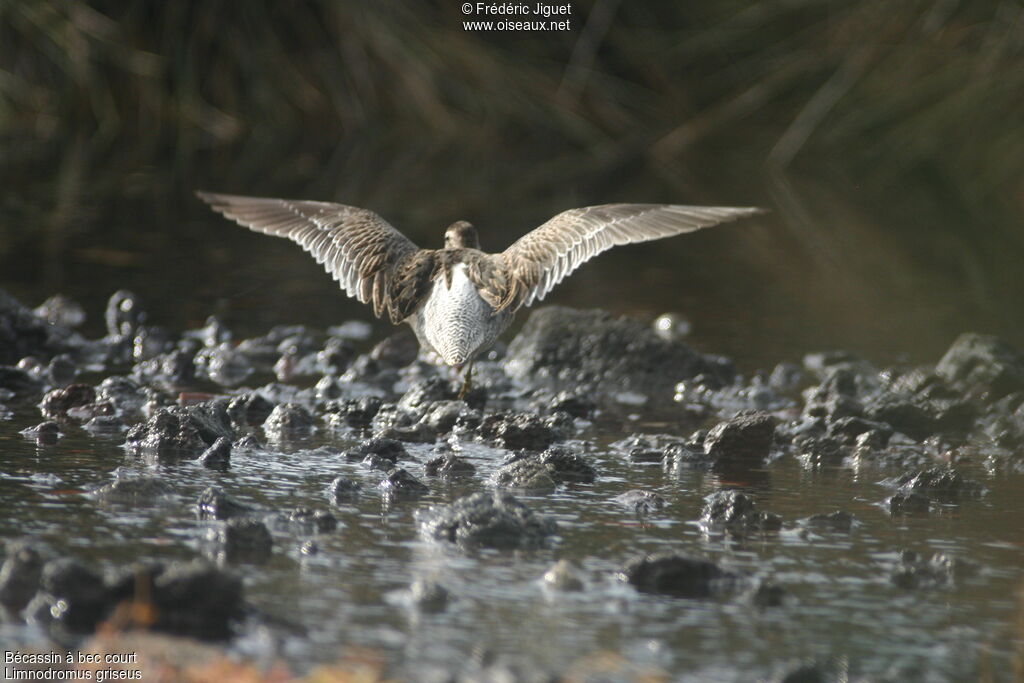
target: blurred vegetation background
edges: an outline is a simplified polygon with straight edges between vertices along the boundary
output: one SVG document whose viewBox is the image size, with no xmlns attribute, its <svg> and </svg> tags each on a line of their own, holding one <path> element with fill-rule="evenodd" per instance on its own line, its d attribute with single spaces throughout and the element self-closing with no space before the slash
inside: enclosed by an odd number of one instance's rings
<svg viewBox="0 0 1024 683">
<path fill-rule="evenodd" d="M 374 209 L 425 247 L 438 246 L 446 224 L 464 218 L 479 226 L 485 247 L 496 251 L 558 211 L 580 205 L 621 201 L 762 205 L 773 210 L 765 219 L 606 254 L 562 285 L 548 301 L 648 315 L 677 310 L 694 320 L 696 345 L 761 366 L 820 348 L 846 347 L 877 360 L 933 361 L 959 331 L 992 331 L 1024 345 L 1024 8 L 1019 0 L 830 0 L 669 2 L 573 1 L 570 32 L 478 33 L 464 31 L 460 1 L 228 0 L 127 2 L 18 0 L 0 4 L 0 284 L 32 305 L 59 291 L 86 304 L 97 332 L 103 300 L 118 288 L 131 288 L 149 302 L 152 321 L 171 326 L 199 324 L 214 312 L 245 332 L 280 322 L 333 323 L 370 312 L 347 300 L 297 247 L 236 228 L 210 213 L 191 194 L 196 189 L 338 201 Z"/>
</svg>

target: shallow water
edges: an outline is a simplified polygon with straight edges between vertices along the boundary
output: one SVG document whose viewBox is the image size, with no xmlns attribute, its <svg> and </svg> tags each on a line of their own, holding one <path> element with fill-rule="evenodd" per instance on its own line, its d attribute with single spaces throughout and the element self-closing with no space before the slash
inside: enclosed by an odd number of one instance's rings
<svg viewBox="0 0 1024 683">
<path fill-rule="evenodd" d="M 73 426 L 56 446 L 40 447 L 17 432 L 39 420 L 35 406 L 23 406 L 0 425 L 0 496 L 7 510 L 0 522 L 0 539 L 31 535 L 96 567 L 115 567 L 139 559 L 190 559 L 201 553 L 203 532 L 214 523 L 196 520 L 195 500 L 205 487 L 216 484 L 246 504 L 283 513 L 299 505 L 332 512 L 340 520 L 337 531 L 308 537 L 274 529 L 274 558 L 264 566 L 234 565 L 245 581 L 247 599 L 258 610 L 230 649 L 262 660 L 283 659 L 297 672 L 357 650 L 381 657 L 393 675 L 422 681 L 430 671 L 472 671 L 484 661 L 520 665 L 522 672 L 602 673 L 615 680 L 655 673 L 706 680 L 745 681 L 780 673 L 803 661 L 827 662 L 837 673 L 895 680 L 967 680 L 994 671 L 996 680 L 1008 680 L 1013 662 L 1020 664 L 1024 530 L 1021 474 L 990 473 L 969 464 L 962 468 L 990 488 L 983 499 L 940 507 L 927 516 L 893 517 L 880 504 L 891 492 L 882 482 L 898 470 L 836 468 L 804 469 L 789 456 L 731 483 L 697 470 L 665 471 L 660 464 L 633 464 L 607 445 L 629 432 L 687 432 L 685 425 L 600 423 L 586 455 L 601 475 L 594 485 L 575 484 L 548 494 L 516 494 L 536 512 L 557 518 L 560 535 L 551 547 L 535 551 L 462 550 L 421 540 L 412 517 L 415 509 L 485 488 L 504 452 L 480 444 L 452 442 L 478 469 L 473 478 L 452 483 L 426 477 L 422 469 L 434 445 L 411 445 L 409 471 L 432 487 L 424 498 L 386 503 L 375 490 L 380 474 L 344 460 L 339 453 L 359 438 L 322 429 L 312 438 L 286 444 L 269 443 L 266 451 L 235 451 L 229 472 L 211 472 L 192 462 L 150 466 L 121 450 L 122 436 L 95 439 Z M 782 607 L 755 607 L 743 588 L 713 599 L 693 600 L 640 594 L 614 578 L 615 571 L 634 554 L 670 550 L 707 557 L 756 580 L 767 579 L 787 592 Z M 697 523 L 704 496 L 726 484 L 743 488 L 787 523 L 782 531 L 740 539 L 706 534 Z M 947 553 L 977 563 L 977 573 L 951 585 L 904 590 L 889 580 L 902 550 Z M 107 481 L 116 467 L 158 474 L 174 488 L 172 496 L 138 505 L 100 504 L 84 492 Z M 418 578 L 437 580 L 454 598 L 442 614 L 427 614 L 412 608 L 404 591 Z M 543 585 L 541 576 L 558 558 L 578 562 L 586 578 L 586 591 L 562 594 Z M 858 521 L 850 534 L 793 529 L 796 519 L 839 509 L 852 513 Z M 655 491 L 668 500 L 666 509 L 642 519 L 611 499 L 634 487 Z M 326 486 L 341 473 L 363 482 L 364 492 L 353 503 L 333 508 L 327 501 Z M 0 641 L 19 645 L 40 643 L 40 634 L 15 623 L 0 623 Z M 321 552 L 306 556 L 299 546 L 313 537 Z"/>
</svg>

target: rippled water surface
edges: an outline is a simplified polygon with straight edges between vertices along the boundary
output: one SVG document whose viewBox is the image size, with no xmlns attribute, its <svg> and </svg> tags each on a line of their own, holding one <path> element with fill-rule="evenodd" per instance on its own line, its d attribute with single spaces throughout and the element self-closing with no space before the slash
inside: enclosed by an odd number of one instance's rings
<svg viewBox="0 0 1024 683">
<path fill-rule="evenodd" d="M 100 567 L 118 566 L 137 559 L 171 560 L 197 557 L 208 522 L 196 521 L 195 502 L 202 489 L 215 484 L 244 502 L 267 510 L 287 511 L 297 506 L 331 510 L 340 522 L 338 530 L 314 536 L 320 553 L 306 556 L 299 547 L 310 538 L 274 530 L 275 555 L 266 566 L 234 565 L 245 580 L 247 599 L 260 611 L 230 648 L 265 660 L 284 658 L 299 672 L 359 646 L 383 656 L 391 673 L 413 679 L 496 661 L 522 666 L 524 671 L 605 672 L 615 680 L 655 672 L 737 682 L 777 674 L 805 661 L 827 662 L 835 671 L 898 680 L 966 680 L 996 672 L 995 680 L 1009 680 L 1012 664 L 1020 665 L 1024 512 L 1020 474 L 990 474 L 968 464 L 966 472 L 983 480 L 990 492 L 980 500 L 942 507 L 925 516 L 892 518 L 881 504 L 891 491 L 880 482 L 896 473 L 874 468 L 803 469 L 790 457 L 725 483 L 710 473 L 631 463 L 606 445 L 630 431 L 685 431 L 683 424 L 599 424 L 587 455 L 600 472 L 599 481 L 542 494 L 518 494 L 533 510 L 557 519 L 560 533 L 550 548 L 534 551 L 461 550 L 421 540 L 412 517 L 415 509 L 488 487 L 503 452 L 480 444 L 452 442 L 477 468 L 476 476 L 453 484 L 426 477 L 422 468 L 435 446 L 412 446 L 407 470 L 431 485 L 425 498 L 387 503 L 377 492 L 378 473 L 345 461 L 340 454 L 356 437 L 322 430 L 313 439 L 234 454 L 230 471 L 214 473 L 191 462 L 150 467 L 121 450 L 121 436 L 94 439 L 75 427 L 55 446 L 38 446 L 17 432 L 39 420 L 35 407 L 24 406 L 0 425 L 0 495 L 5 507 L 0 537 L 36 536 L 52 547 Z M 748 587 L 715 599 L 693 600 L 641 594 L 615 579 L 615 571 L 631 556 L 662 549 L 704 556 L 751 577 Z M 787 522 L 783 531 L 739 540 L 704 533 L 697 523 L 704 496 L 725 485 L 741 487 Z M 903 550 L 949 553 L 977 564 L 977 572 L 952 585 L 906 589 L 895 586 L 889 577 Z M 162 475 L 174 494 L 136 505 L 102 504 L 84 492 L 107 481 L 115 467 Z M 405 592 L 415 579 L 436 579 L 454 596 L 446 612 L 431 615 L 412 608 Z M 559 558 L 580 564 L 587 582 L 584 592 L 557 592 L 543 585 L 541 576 Z M 665 510 L 643 519 L 617 504 L 612 497 L 636 487 L 658 492 L 669 501 Z M 803 517 L 842 509 L 859 520 L 850 533 L 800 530 L 792 523 Z M 365 492 L 351 504 L 331 507 L 325 489 L 341 473 L 363 482 Z M 758 607 L 750 600 L 750 588 L 765 579 L 787 592 L 782 607 Z M 0 640 L 38 645 L 40 634 L 10 621 L 0 624 Z"/>
</svg>

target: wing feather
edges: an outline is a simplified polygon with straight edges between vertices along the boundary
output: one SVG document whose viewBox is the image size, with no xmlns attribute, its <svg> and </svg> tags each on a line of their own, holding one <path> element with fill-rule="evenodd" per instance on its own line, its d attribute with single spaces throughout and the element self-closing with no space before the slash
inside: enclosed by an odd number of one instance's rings
<svg viewBox="0 0 1024 683">
<path fill-rule="evenodd" d="M 373 211 L 336 203 L 248 197 L 197 192 L 197 196 L 217 212 L 245 227 L 265 234 L 287 238 L 297 243 L 323 265 L 349 296 L 373 305 L 376 316 L 388 315 L 393 319 L 401 313 L 393 307 L 392 284 L 402 263 L 420 249 Z"/>
<path fill-rule="evenodd" d="M 689 232 L 760 213 L 759 208 L 711 207 L 653 204 L 610 204 L 581 208 L 562 212 L 521 238 L 495 257 L 509 273 L 506 290 L 500 294 L 501 307 L 515 309 L 541 300 L 561 281 L 586 261 L 615 246 L 664 238 Z"/>
</svg>

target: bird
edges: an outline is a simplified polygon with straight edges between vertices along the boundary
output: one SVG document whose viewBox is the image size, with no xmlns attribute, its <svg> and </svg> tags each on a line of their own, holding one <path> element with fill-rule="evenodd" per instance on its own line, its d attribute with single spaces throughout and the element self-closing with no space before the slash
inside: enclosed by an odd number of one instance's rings
<svg viewBox="0 0 1024 683">
<path fill-rule="evenodd" d="M 299 245 L 330 273 L 347 295 L 372 306 L 373 314 L 394 324 L 409 323 L 423 348 L 460 373 L 465 369 L 460 397 L 472 389 L 472 360 L 491 346 L 511 323 L 518 310 L 543 300 L 557 284 L 590 259 L 613 247 L 674 236 L 761 213 L 760 208 L 617 203 L 576 208 L 559 213 L 497 254 L 482 251 L 475 226 L 466 221 L 458 221 L 446 227 L 443 249 L 421 249 L 379 215 L 367 209 L 330 202 L 241 196 L 197 191 L 197 196 L 222 216 L 256 232 L 290 239 Z"/>
</svg>

